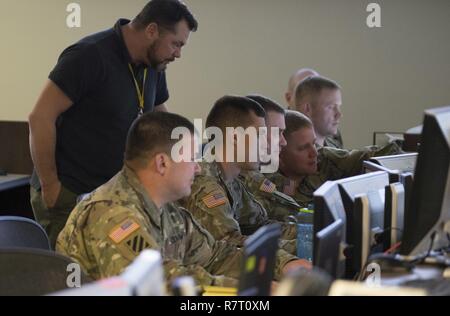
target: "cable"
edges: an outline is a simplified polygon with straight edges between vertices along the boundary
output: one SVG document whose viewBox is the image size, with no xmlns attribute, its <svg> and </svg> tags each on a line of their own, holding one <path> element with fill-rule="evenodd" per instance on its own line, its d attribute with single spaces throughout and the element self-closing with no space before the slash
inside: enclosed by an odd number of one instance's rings
<svg viewBox="0 0 450 316">
<path fill-rule="evenodd" d="M 430 238 L 431 240 L 430 245 L 427 252 L 426 253 L 422 255 L 418 255 L 416 258 L 411 261 L 411 263 L 415 265 L 422 264 L 423 264 L 426 258 L 430 256 L 432 249 L 433 251 L 433 246 L 435 241 L 436 233 L 436 231 L 435 231 L 431 234 Z"/>
<path fill-rule="evenodd" d="M 400 242 L 398 242 L 392 246 L 383 253 L 386 254 L 390 254 L 392 253 L 401 246 L 402 243 Z"/>
<path fill-rule="evenodd" d="M 385 239 L 388 234 L 389 233 L 393 230 L 399 231 L 399 232 L 403 233 L 403 230 L 399 228 L 395 227 L 384 228 L 380 233 L 375 234 L 374 238 L 377 244 L 379 244 L 383 243 Z"/>
<path fill-rule="evenodd" d="M 427 257 L 430 255 L 433 248 L 433 247 L 435 240 L 436 235 L 436 231 L 434 231 L 430 237 L 431 237 L 431 239 L 430 246 L 428 250 L 426 258 Z"/>
</svg>

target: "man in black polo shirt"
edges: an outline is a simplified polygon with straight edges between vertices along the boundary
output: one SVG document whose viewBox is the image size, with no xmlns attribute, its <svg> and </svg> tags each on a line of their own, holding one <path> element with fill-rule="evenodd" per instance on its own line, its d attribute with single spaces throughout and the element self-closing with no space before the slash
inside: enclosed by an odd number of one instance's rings
<svg viewBox="0 0 450 316">
<path fill-rule="evenodd" d="M 76 204 L 76 197 L 80 194 L 89 192 L 106 182 L 122 168 L 126 136 L 132 123 L 141 113 L 151 111 L 167 111 L 165 104 L 169 97 L 164 70 L 168 64 L 181 56 L 181 49 L 187 42 L 191 31 L 197 31 L 197 22 L 186 6 L 178 0 L 151 0 L 132 21 L 120 19 L 113 28 L 87 37 L 66 49 L 61 55 L 29 118 L 30 132 L 30 146 L 35 169 L 31 182 L 31 201 L 36 219 L 47 230 L 53 247 L 60 231 L 64 226 L 70 212 Z"/>
</svg>

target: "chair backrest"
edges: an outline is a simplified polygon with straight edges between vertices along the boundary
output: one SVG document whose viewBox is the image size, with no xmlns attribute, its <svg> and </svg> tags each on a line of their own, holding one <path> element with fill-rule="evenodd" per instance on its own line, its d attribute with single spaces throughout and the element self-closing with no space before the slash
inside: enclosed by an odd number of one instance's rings
<svg viewBox="0 0 450 316">
<path fill-rule="evenodd" d="M 12 216 L 0 216 L 0 248 L 33 248 L 49 250 L 51 249 L 48 237 L 45 231 L 39 224 L 32 220 L 27 218 Z"/>
<path fill-rule="evenodd" d="M 19 295 L 19 296 L 44 295 L 67 289 L 77 284 L 82 285 L 91 281 L 71 259 L 52 251 L 37 249 L 0 249 L 0 296 Z"/>
</svg>

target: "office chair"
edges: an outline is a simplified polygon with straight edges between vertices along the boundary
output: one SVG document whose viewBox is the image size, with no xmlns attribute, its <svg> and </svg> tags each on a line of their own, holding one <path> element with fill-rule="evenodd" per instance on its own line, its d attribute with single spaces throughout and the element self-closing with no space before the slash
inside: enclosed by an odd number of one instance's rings
<svg viewBox="0 0 450 316">
<path fill-rule="evenodd" d="M 68 284 L 72 285 L 79 280 L 81 285 L 88 283 L 92 280 L 83 274 L 79 266 L 74 269 L 74 265 L 68 266 L 74 262 L 69 258 L 51 251 L 38 249 L 0 249 L 0 296 L 29 296 L 44 295 L 70 288 Z M 80 271 L 77 276 L 75 271 Z"/>
<path fill-rule="evenodd" d="M 0 216 L 0 248 L 34 248 L 47 250 L 51 249 L 48 237 L 44 229 L 36 222 L 30 219 L 21 217 L 11 216 Z"/>
</svg>

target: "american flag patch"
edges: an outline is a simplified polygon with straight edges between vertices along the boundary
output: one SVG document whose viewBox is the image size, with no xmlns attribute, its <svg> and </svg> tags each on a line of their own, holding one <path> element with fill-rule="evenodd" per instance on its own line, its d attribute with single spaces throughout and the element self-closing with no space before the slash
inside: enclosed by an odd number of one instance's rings
<svg viewBox="0 0 450 316">
<path fill-rule="evenodd" d="M 214 192 L 204 197 L 202 200 L 204 203 L 208 208 L 213 208 L 224 204 L 228 201 L 227 200 L 222 192 Z"/>
<path fill-rule="evenodd" d="M 272 192 L 276 191 L 276 185 L 269 180 L 267 179 L 265 179 L 262 183 L 259 189 L 264 192 L 269 193 L 274 193 Z"/>
<path fill-rule="evenodd" d="M 110 238 L 117 244 L 124 240 L 127 237 L 140 228 L 140 225 L 133 221 L 134 220 L 127 219 L 122 223 L 118 226 L 113 229 L 109 235 Z"/>
</svg>

